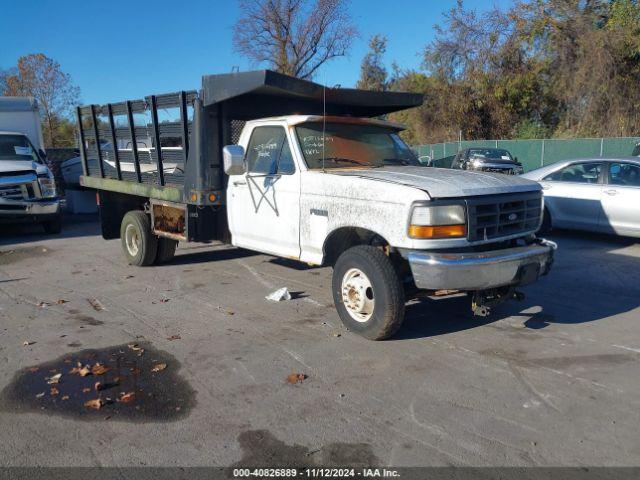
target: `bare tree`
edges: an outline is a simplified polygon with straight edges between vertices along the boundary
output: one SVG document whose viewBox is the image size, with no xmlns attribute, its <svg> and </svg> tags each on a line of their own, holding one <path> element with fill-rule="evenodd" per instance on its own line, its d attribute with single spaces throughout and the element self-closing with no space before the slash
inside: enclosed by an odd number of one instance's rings
<svg viewBox="0 0 640 480">
<path fill-rule="evenodd" d="M 70 114 L 73 106 L 79 104 L 79 88 L 74 85 L 70 76 L 62 71 L 59 63 L 43 54 L 29 54 L 18 59 L 17 66 L 4 75 L 2 82 L 4 95 L 17 96 L 31 96 L 36 98 L 40 107 L 43 120 L 43 134 L 46 145 L 54 148 L 61 145 L 64 128 L 60 128 L 68 121 L 66 117 Z"/>
<path fill-rule="evenodd" d="M 320 66 L 333 58 L 344 56 L 350 47 L 357 32 L 348 13 L 346 0 L 240 0 L 241 17 L 234 27 L 234 48 L 243 55 L 258 63 L 265 63 L 279 72 L 305 79 L 312 78 Z"/>
</svg>

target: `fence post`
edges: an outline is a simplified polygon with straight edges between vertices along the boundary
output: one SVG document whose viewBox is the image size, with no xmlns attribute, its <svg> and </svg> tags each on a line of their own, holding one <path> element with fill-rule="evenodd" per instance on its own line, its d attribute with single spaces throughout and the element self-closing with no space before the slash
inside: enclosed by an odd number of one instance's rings
<svg viewBox="0 0 640 480">
<path fill-rule="evenodd" d="M 545 140 L 543 139 L 542 138 L 541 156 L 540 161 L 540 165 L 541 167 L 544 166 L 545 145 Z"/>
<path fill-rule="evenodd" d="M 498 140 L 495 140 L 495 148 L 498 148 Z"/>
<path fill-rule="evenodd" d="M 604 138 L 601 138 L 600 147 L 600 157 L 604 156 L 603 155 L 603 146 Z"/>
</svg>

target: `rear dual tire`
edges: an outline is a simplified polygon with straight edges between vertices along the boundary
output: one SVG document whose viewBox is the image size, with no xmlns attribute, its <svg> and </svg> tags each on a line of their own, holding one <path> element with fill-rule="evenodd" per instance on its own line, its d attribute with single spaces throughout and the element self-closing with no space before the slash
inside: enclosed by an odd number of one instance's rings
<svg viewBox="0 0 640 480">
<path fill-rule="evenodd" d="M 391 260 L 378 248 L 370 246 L 355 246 L 342 253 L 334 266 L 332 284 L 334 302 L 339 315 L 346 328 L 372 340 L 382 340 L 393 336 L 400 327 L 404 318 L 405 302 L 403 286 Z"/>
<path fill-rule="evenodd" d="M 125 214 L 122 220 L 120 234 L 122 249 L 129 264 L 137 266 L 147 266 L 152 265 L 155 261 L 158 248 L 158 237 L 153 234 L 151 228 L 150 219 L 148 215 L 142 211 L 130 211 Z"/>
<path fill-rule="evenodd" d="M 178 242 L 168 238 L 156 236 L 152 231 L 150 217 L 142 211 L 130 211 L 124 215 L 121 225 L 120 235 L 123 252 L 129 264 L 137 266 L 148 266 L 154 264 L 161 264 L 170 261 L 174 256 Z"/>
</svg>

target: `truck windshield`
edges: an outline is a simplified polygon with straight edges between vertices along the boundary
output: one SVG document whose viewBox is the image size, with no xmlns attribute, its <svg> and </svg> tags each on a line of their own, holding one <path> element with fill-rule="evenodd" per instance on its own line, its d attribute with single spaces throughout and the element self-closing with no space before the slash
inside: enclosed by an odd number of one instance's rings
<svg viewBox="0 0 640 480">
<path fill-rule="evenodd" d="M 374 125 L 328 122 L 323 126 L 322 122 L 307 122 L 299 125 L 295 128 L 302 152 L 308 168 L 317 169 L 326 168 L 346 168 L 379 167 L 389 165 L 421 165 L 413 152 L 399 136 L 396 130 L 388 127 Z"/>
<path fill-rule="evenodd" d="M 14 161 L 18 160 L 34 161 L 39 162 L 41 161 L 37 153 L 28 139 L 25 135 L 8 135 L 0 134 L 0 161 L 7 160 Z"/>
</svg>

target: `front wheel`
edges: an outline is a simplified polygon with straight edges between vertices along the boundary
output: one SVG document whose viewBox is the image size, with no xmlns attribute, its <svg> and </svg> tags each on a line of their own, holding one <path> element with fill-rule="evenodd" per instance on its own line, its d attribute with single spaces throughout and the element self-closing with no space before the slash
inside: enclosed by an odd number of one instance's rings
<svg viewBox="0 0 640 480">
<path fill-rule="evenodd" d="M 335 306 L 345 327 L 371 340 L 382 340 L 391 337 L 400 327 L 404 318 L 405 300 L 402 284 L 391 261 L 380 249 L 370 246 L 355 246 L 345 251 L 338 259 L 334 267 L 332 283 Z"/>
<path fill-rule="evenodd" d="M 539 231 L 541 234 L 548 234 L 551 232 L 552 228 L 552 220 L 551 215 L 548 209 L 548 208 L 545 207 L 543 213 L 543 220 L 540 228 Z"/>
<path fill-rule="evenodd" d="M 61 217 L 60 215 L 57 215 L 43 223 L 43 227 L 46 234 L 57 234 L 61 233 L 62 226 Z"/>
</svg>

